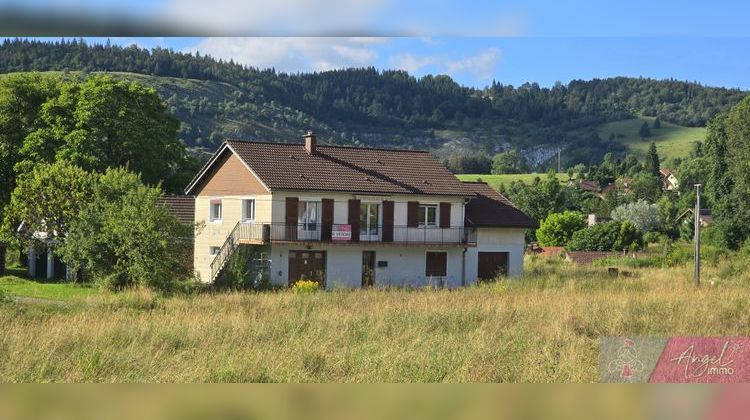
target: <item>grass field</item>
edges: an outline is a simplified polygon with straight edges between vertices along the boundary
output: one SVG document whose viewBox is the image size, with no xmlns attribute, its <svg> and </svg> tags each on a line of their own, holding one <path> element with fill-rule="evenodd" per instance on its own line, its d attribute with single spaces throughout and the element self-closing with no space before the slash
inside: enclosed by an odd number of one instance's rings
<svg viewBox="0 0 750 420">
<path fill-rule="evenodd" d="M 224 293 L 161 297 L 146 291 L 90 296 L 75 305 L 0 303 L 0 379 L 5 382 L 67 381 L 128 382 L 256 381 L 265 382 L 379 382 L 424 381 L 429 382 L 598 381 L 598 338 L 611 335 L 745 335 L 750 328 L 750 301 L 748 294 L 749 274 L 742 270 L 729 281 L 718 280 L 697 290 L 692 286 L 690 266 L 667 269 L 638 269 L 634 277 L 608 279 L 605 267 L 575 267 L 562 262 L 528 258 L 524 281 L 502 281 L 490 285 L 454 290 L 366 290 L 323 292 L 301 295 L 287 291 L 252 293 Z M 713 278 L 720 269 L 705 267 L 705 279 Z"/>
<path fill-rule="evenodd" d="M 501 175 L 483 174 L 460 174 L 456 175 L 461 181 L 474 181 L 481 180 L 487 183 L 497 190 L 501 184 L 510 185 L 511 182 L 516 181 L 521 181 L 528 184 L 533 182 L 534 178 L 538 177 L 542 179 L 546 177 L 547 173 L 529 173 L 525 174 L 505 174 Z M 557 178 L 562 182 L 567 182 L 569 176 L 565 173 L 558 173 Z"/>
<path fill-rule="evenodd" d="M 701 127 L 685 127 L 661 121 L 661 129 L 653 129 L 653 122 L 655 118 L 649 117 L 643 117 L 634 119 L 618 121 L 604 124 L 598 128 L 599 136 L 603 139 L 607 139 L 612 133 L 616 135 L 620 134 L 624 136 L 616 139 L 627 147 L 629 152 L 640 158 L 644 158 L 652 141 L 656 143 L 658 152 L 663 161 L 677 157 L 686 157 L 691 149 L 693 142 L 705 140 L 706 129 Z M 639 136 L 639 130 L 645 120 L 651 129 L 651 136 L 644 139 Z"/>
<path fill-rule="evenodd" d="M 36 281 L 25 278 L 25 270 L 20 268 L 8 268 L 5 276 L 0 276 L 0 290 L 12 296 L 28 297 L 38 299 L 43 299 L 67 301 L 82 299 L 97 294 L 99 289 L 89 285 L 85 285 L 66 283 Z"/>
</svg>

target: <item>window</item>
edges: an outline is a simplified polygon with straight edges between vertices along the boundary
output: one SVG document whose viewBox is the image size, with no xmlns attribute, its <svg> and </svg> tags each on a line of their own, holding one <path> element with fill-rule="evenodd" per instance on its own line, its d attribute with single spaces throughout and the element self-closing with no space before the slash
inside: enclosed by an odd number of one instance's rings
<svg viewBox="0 0 750 420">
<path fill-rule="evenodd" d="M 419 205 L 419 227 L 428 226 L 437 226 L 437 212 L 438 206 L 434 204 L 429 204 L 425 205 Z"/>
<path fill-rule="evenodd" d="M 447 252 L 426 252 L 426 268 L 425 275 L 429 277 L 431 276 L 442 277 L 447 276 Z"/>
<path fill-rule="evenodd" d="M 317 231 L 320 215 L 320 211 L 321 203 L 314 201 L 300 201 L 298 209 L 298 223 L 301 229 L 307 231 Z"/>
<path fill-rule="evenodd" d="M 255 220 L 255 199 L 242 199 L 242 221 L 247 222 Z"/>
<path fill-rule="evenodd" d="M 216 246 L 211 246 L 209 252 L 209 254 L 213 256 L 218 255 L 220 251 L 220 247 Z"/>
<path fill-rule="evenodd" d="M 376 203 L 362 203 L 360 207 L 360 235 L 368 235 L 373 236 L 378 234 L 379 216 L 379 211 L 380 205 Z"/>
<path fill-rule="evenodd" d="M 222 199 L 216 200 L 211 200 L 210 207 L 210 221 L 213 222 L 221 221 L 223 213 L 222 204 Z"/>
</svg>

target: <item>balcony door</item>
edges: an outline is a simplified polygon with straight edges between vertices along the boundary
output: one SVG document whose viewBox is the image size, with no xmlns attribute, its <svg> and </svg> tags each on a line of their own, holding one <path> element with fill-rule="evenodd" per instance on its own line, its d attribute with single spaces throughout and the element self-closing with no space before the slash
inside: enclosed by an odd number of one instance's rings
<svg viewBox="0 0 750 420">
<path fill-rule="evenodd" d="M 301 240 L 320 240 L 321 222 L 321 202 L 315 201 L 299 201 L 298 206 L 298 215 L 297 238 Z"/>
<path fill-rule="evenodd" d="M 380 241 L 380 203 L 371 203 L 363 202 L 360 206 L 360 241 Z"/>
</svg>

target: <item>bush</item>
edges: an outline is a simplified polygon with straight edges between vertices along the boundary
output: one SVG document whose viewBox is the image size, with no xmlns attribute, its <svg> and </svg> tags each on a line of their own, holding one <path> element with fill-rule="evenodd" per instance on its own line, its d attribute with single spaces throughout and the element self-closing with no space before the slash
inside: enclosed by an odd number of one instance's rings
<svg viewBox="0 0 750 420">
<path fill-rule="evenodd" d="M 184 257 L 186 247 L 190 245 L 193 227 L 177 221 L 158 200 L 162 193 L 159 188 L 145 186 L 137 175 L 122 169 L 109 169 L 96 180 L 92 196 L 87 199 L 87 204 L 71 225 L 70 231 L 65 243 L 60 249 L 63 259 L 73 267 L 86 269 L 106 287 L 117 290 L 134 286 L 143 286 L 167 291 L 174 290 L 176 281 L 189 279 L 190 273 Z"/>
<path fill-rule="evenodd" d="M 634 251 L 640 249 L 643 244 L 641 235 L 633 225 L 628 222 L 619 223 L 613 221 L 592 226 L 574 233 L 567 246 L 571 251 L 604 251 L 623 250 Z"/>
<path fill-rule="evenodd" d="M 627 203 L 619 206 L 614 209 L 611 214 L 612 219 L 619 222 L 627 221 L 631 223 L 641 232 L 660 230 L 663 225 L 658 205 L 654 204 L 650 204 L 646 201 L 641 199 L 633 203 Z"/>
<path fill-rule="evenodd" d="M 644 244 L 654 244 L 661 243 L 670 239 L 667 236 L 659 232 L 650 231 L 643 234 L 643 240 Z"/>
<path fill-rule="evenodd" d="M 570 240 L 575 232 L 586 227 L 586 223 L 584 217 L 581 213 L 570 211 L 566 211 L 562 213 L 551 213 L 545 219 L 541 221 L 540 226 L 536 233 L 540 245 L 545 246 L 565 246 Z"/>
<path fill-rule="evenodd" d="M 318 282 L 314 281 L 306 280 L 299 280 L 294 283 L 292 287 L 292 291 L 297 294 L 310 294 L 315 292 L 319 290 L 320 286 Z"/>
</svg>

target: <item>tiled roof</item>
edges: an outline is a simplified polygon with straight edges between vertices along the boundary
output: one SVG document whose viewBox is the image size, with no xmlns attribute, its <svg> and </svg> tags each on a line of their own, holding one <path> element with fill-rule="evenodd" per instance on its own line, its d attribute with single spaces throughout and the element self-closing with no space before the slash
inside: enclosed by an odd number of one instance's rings
<svg viewBox="0 0 750 420">
<path fill-rule="evenodd" d="M 470 226 L 503 227 L 513 227 L 538 228 L 538 222 L 529 217 L 516 207 L 506 198 L 486 183 L 482 182 L 465 182 L 463 184 L 466 191 L 470 192 L 473 196 L 466 206 L 466 224 Z"/>
<path fill-rule="evenodd" d="M 159 198 L 159 202 L 165 205 L 169 212 L 171 214 L 176 217 L 178 221 L 189 224 L 193 224 L 195 220 L 194 216 L 195 214 L 195 197 L 187 195 L 165 195 Z"/>
<path fill-rule="evenodd" d="M 302 144 L 255 142 L 231 140 L 225 142 L 270 190 L 308 190 L 353 192 L 377 194 L 412 194 L 469 196 L 462 183 L 428 152 L 403 150 L 347 147 L 317 145 L 315 153 L 309 155 Z M 197 179 L 191 183 L 188 193 L 196 183 Z"/>
<path fill-rule="evenodd" d="M 613 257 L 621 256 L 623 254 L 618 252 L 598 251 L 566 251 L 566 259 L 575 263 L 583 265 L 588 265 L 592 264 L 595 260 Z"/>
</svg>

